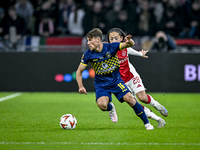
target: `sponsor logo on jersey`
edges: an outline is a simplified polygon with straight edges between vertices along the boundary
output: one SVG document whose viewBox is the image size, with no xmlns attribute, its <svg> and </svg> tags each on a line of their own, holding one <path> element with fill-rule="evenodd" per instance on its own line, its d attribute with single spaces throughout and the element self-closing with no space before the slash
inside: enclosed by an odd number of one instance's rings
<svg viewBox="0 0 200 150">
<path fill-rule="evenodd" d="M 107 59 L 108 58 L 112 57 L 111 56 L 111 55 L 108 51 L 106 54 Z"/>
<path fill-rule="evenodd" d="M 98 59 L 93 59 L 93 61 L 98 61 Z"/>
<path fill-rule="evenodd" d="M 105 63 L 102 63 L 103 70 L 104 69 L 105 69 L 109 66 Z"/>
<path fill-rule="evenodd" d="M 122 51 L 122 55 L 123 57 L 127 55 L 126 51 Z"/>
<path fill-rule="evenodd" d="M 120 64 L 126 62 L 124 61 L 128 61 L 128 57 L 121 59 L 119 59 L 119 62 Z"/>
</svg>

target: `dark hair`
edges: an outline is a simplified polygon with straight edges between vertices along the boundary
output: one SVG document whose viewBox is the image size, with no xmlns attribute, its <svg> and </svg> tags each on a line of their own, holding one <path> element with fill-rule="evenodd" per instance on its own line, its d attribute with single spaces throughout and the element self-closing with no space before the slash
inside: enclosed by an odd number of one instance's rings
<svg viewBox="0 0 200 150">
<path fill-rule="evenodd" d="M 123 41 L 126 36 L 126 34 L 119 28 L 113 28 L 109 30 L 107 34 L 107 39 L 110 44 L 109 38 L 109 34 L 113 32 L 115 32 L 119 33 L 119 35 L 123 37 Z"/>
<path fill-rule="evenodd" d="M 103 36 L 102 32 L 99 28 L 95 28 L 93 29 L 87 33 L 86 37 L 88 38 L 92 38 L 94 37 L 97 38 L 95 37 L 100 37 L 101 41 L 102 40 L 102 36 Z"/>
</svg>

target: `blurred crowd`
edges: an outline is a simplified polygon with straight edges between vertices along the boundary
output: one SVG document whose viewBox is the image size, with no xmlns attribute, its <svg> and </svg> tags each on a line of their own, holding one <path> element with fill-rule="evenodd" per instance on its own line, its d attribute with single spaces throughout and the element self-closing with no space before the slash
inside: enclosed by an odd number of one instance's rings
<svg viewBox="0 0 200 150">
<path fill-rule="evenodd" d="M 95 27 L 100 28 L 105 35 L 109 29 L 115 27 L 121 28 L 126 33 L 132 34 L 134 36 L 155 36 L 158 31 L 162 31 L 167 34 L 176 38 L 189 38 L 200 39 L 200 0 L 7 0 L 0 4 L 0 37 L 14 42 L 20 39 L 24 35 L 39 35 L 43 37 L 69 35 L 82 36 L 86 35 L 89 31 Z"/>
</svg>

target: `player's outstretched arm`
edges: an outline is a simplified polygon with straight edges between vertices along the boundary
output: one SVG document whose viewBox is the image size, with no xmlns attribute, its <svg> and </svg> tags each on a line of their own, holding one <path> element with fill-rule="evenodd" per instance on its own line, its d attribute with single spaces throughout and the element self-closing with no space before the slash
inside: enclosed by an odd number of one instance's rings
<svg viewBox="0 0 200 150">
<path fill-rule="evenodd" d="M 125 42 L 121 43 L 120 46 L 121 51 L 122 50 L 126 48 L 131 47 L 136 43 L 131 39 L 132 35 L 129 34 L 129 35 L 125 37 Z"/>
<path fill-rule="evenodd" d="M 86 66 L 85 66 L 81 64 L 80 64 L 76 72 L 76 80 L 78 84 L 79 89 L 79 93 L 82 94 L 86 94 L 87 96 L 87 92 L 83 85 L 82 80 L 82 72 L 85 70 Z"/>
<path fill-rule="evenodd" d="M 144 50 L 138 51 L 130 47 L 128 49 L 127 47 L 128 55 L 130 55 L 139 56 L 144 58 L 148 58 L 148 56 L 146 56 L 147 51 L 146 53 Z"/>
<path fill-rule="evenodd" d="M 142 57 L 144 58 L 148 58 L 148 56 L 146 56 L 146 52 L 147 54 L 148 50 L 143 50 L 142 48 L 142 50 L 138 52 L 142 53 Z"/>
</svg>

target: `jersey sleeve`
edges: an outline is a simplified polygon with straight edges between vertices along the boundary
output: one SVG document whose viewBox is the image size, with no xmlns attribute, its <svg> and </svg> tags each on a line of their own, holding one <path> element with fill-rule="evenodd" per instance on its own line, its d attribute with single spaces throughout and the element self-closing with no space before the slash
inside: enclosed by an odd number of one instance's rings
<svg viewBox="0 0 200 150">
<path fill-rule="evenodd" d="M 128 54 L 137 56 L 141 56 L 142 58 L 142 53 L 137 51 L 132 48 L 128 47 L 130 48 L 127 48 Z"/>
<path fill-rule="evenodd" d="M 87 66 L 88 64 L 88 60 L 86 52 L 82 55 L 81 60 L 81 62 L 80 62 L 82 65 Z"/>
<path fill-rule="evenodd" d="M 112 50 L 113 50 L 117 52 L 119 49 L 120 51 L 120 43 L 116 42 L 112 43 L 111 42 Z"/>
<path fill-rule="evenodd" d="M 121 47 L 122 42 L 121 44 L 120 42 L 119 49 L 122 50 L 123 50 Z"/>
</svg>

